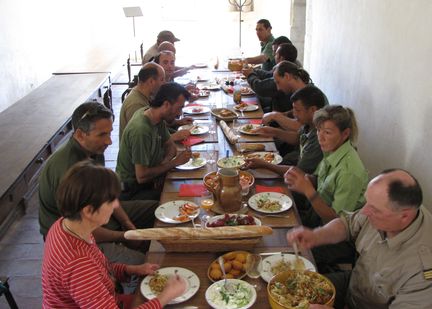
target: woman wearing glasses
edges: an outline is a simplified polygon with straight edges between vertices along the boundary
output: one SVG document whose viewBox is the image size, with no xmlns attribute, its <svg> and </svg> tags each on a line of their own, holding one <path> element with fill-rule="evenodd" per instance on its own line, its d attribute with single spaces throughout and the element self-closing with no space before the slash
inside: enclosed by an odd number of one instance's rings
<svg viewBox="0 0 432 309">
<path fill-rule="evenodd" d="M 43 308 L 118 308 L 122 304 L 123 308 L 129 308 L 128 304 L 132 304 L 139 308 L 161 308 L 173 299 L 181 295 L 185 289 L 185 281 L 177 276 L 170 278 L 163 292 L 155 298 L 144 304 L 138 290 L 135 296 L 126 296 L 116 293 L 116 280 L 126 281 L 130 275 L 144 276 L 155 272 L 160 267 L 155 264 L 130 265 L 110 263 L 96 245 L 92 232 L 99 227 L 107 223 L 114 209 L 119 207 L 120 184 L 116 175 L 113 171 L 94 164 L 89 161 L 83 161 L 74 165 L 66 174 L 59 186 L 57 193 L 57 199 L 62 217 L 53 224 L 48 233 L 45 244 L 42 270 Z"/>
</svg>

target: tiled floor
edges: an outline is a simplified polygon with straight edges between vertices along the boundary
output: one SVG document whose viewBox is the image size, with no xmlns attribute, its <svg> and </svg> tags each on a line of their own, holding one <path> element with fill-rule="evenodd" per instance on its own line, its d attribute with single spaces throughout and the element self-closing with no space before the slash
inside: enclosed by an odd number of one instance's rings
<svg viewBox="0 0 432 309">
<path fill-rule="evenodd" d="M 32 309 L 41 308 L 42 291 L 41 286 L 41 264 L 43 253 L 43 242 L 41 234 L 39 233 L 38 214 L 38 200 L 37 189 L 31 198 L 25 215 L 17 220 L 0 240 L 0 275 L 8 276 L 10 288 L 19 308 Z M 121 94 L 128 86 L 119 85 L 115 85 L 112 87 L 113 95 L 113 107 L 116 117 L 112 134 L 112 138 L 113 144 L 105 151 L 106 161 L 106 166 L 113 169 L 115 168 L 118 149 L 118 133 L 119 113 L 121 105 Z M 4 296 L 0 298 L 0 309 L 9 308 Z M 123 75 L 118 77 L 114 80 L 124 81 L 127 79 Z"/>
</svg>

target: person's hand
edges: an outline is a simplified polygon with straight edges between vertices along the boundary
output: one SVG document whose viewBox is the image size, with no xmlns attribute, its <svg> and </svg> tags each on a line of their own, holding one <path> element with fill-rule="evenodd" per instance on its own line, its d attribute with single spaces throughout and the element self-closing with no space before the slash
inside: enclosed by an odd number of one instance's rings
<svg viewBox="0 0 432 309">
<path fill-rule="evenodd" d="M 136 227 L 130 220 L 126 220 L 128 221 L 122 223 L 122 226 L 123 230 L 127 231 L 128 230 L 135 230 L 136 228 Z"/>
<path fill-rule="evenodd" d="M 252 67 L 246 66 L 248 67 L 243 67 L 242 72 L 245 76 L 247 79 L 251 73 L 252 74 L 254 70 L 253 69 Z"/>
<path fill-rule="evenodd" d="M 179 153 L 173 160 L 174 160 L 176 166 L 181 165 L 187 163 L 190 159 L 192 155 L 192 152 L 189 150 L 191 149 L 188 149 L 184 151 Z"/>
<path fill-rule="evenodd" d="M 244 166 L 245 169 L 249 169 L 262 168 L 266 166 L 266 162 L 262 159 L 258 158 L 247 158 L 247 155 L 244 160 L 246 162 Z"/>
<path fill-rule="evenodd" d="M 186 125 L 194 124 L 193 123 L 193 118 L 191 117 L 182 117 L 184 118 L 175 120 L 175 124 L 179 126 Z"/>
<path fill-rule="evenodd" d="M 187 285 L 186 286 L 186 281 L 181 277 L 177 275 L 174 275 L 169 278 L 165 287 L 161 293 L 157 296 L 163 308 L 166 304 L 167 304 L 172 300 L 180 296 L 185 292 Z"/>
<path fill-rule="evenodd" d="M 292 166 L 284 175 L 284 180 L 287 185 L 288 189 L 301 193 L 307 196 L 310 196 L 314 193 L 310 193 L 316 190 L 315 189 L 309 177 L 300 169 L 294 166 Z"/>
<path fill-rule="evenodd" d="M 289 244 L 297 243 L 300 247 L 306 249 L 310 249 L 316 246 L 317 242 L 317 238 L 315 234 L 311 229 L 301 226 L 300 227 L 294 228 L 289 231 L 286 236 L 287 240 Z"/>
<path fill-rule="evenodd" d="M 274 121 L 278 122 L 278 119 L 280 119 L 280 117 L 285 117 L 279 112 L 270 112 L 265 114 L 264 113 L 262 121 L 264 125 L 266 125 L 271 122 Z"/>
<path fill-rule="evenodd" d="M 126 272 L 130 275 L 136 275 L 141 276 L 150 275 L 154 275 L 155 273 L 160 267 L 158 264 L 144 263 L 145 264 L 135 265 L 127 265 L 126 268 Z"/>
<path fill-rule="evenodd" d="M 188 138 L 191 134 L 189 130 L 183 129 L 172 134 L 171 137 L 174 142 L 177 142 L 182 141 Z"/>
<path fill-rule="evenodd" d="M 272 138 L 276 136 L 277 132 L 278 129 L 276 128 L 271 127 L 267 126 L 263 126 L 253 130 L 252 132 L 260 135 L 261 136 L 266 137 L 270 137 Z"/>
</svg>

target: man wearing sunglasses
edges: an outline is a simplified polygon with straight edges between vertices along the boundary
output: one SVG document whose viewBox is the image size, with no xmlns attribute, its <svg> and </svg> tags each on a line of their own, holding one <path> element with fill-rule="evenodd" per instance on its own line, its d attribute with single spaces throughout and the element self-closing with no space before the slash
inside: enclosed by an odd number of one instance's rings
<svg viewBox="0 0 432 309">
<path fill-rule="evenodd" d="M 40 177 L 39 188 L 39 200 L 40 204 L 39 213 L 40 233 L 45 237 L 52 224 L 61 216 L 56 201 L 56 193 L 59 182 L 68 169 L 77 162 L 88 159 L 93 159 L 97 164 L 105 165 L 104 152 L 111 143 L 111 134 L 114 116 L 112 112 L 97 102 L 88 102 L 79 106 L 72 115 L 73 134 L 69 141 L 55 152 L 46 163 Z M 152 227 L 154 219 L 154 211 L 159 202 L 147 200 L 149 201 L 140 201 L 122 202 L 120 207 L 115 210 L 108 224 L 95 230 L 94 236 L 101 250 L 110 261 L 134 264 L 140 264 L 144 262 L 144 253 L 127 248 L 142 248 L 145 243 L 126 241 L 124 237 L 124 231 L 137 228 Z"/>
</svg>

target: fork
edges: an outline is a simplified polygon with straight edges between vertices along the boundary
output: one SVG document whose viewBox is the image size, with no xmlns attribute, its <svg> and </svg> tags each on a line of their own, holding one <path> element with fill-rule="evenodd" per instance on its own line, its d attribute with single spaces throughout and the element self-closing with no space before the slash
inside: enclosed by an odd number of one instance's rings
<svg viewBox="0 0 432 309">
<path fill-rule="evenodd" d="M 265 215 L 257 214 L 252 215 L 255 216 L 259 218 L 273 217 L 278 218 L 288 218 L 291 216 L 287 215 L 284 215 L 270 214 Z"/>
</svg>

